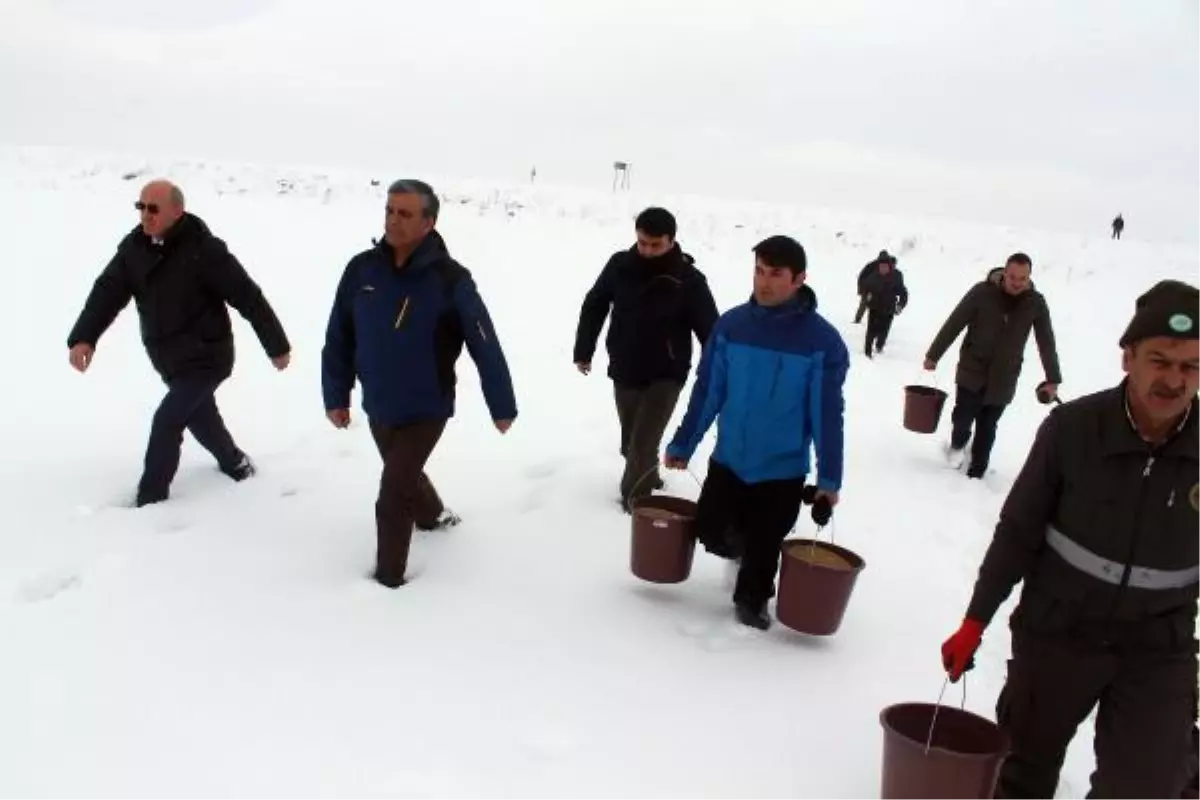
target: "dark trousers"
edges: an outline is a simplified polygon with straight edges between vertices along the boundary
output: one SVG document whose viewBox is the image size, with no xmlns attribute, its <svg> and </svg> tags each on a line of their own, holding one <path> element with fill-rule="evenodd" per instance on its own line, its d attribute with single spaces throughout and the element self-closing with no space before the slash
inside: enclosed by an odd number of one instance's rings
<svg viewBox="0 0 1200 800">
<path fill-rule="evenodd" d="M 855 314 L 854 321 L 856 324 L 861 322 L 863 316 L 867 309 L 868 303 L 865 294 L 859 294 L 859 304 Z"/>
<path fill-rule="evenodd" d="M 951 445 L 953 449 L 962 449 L 972 437 L 972 427 L 974 431 L 968 474 L 973 477 L 981 477 L 985 474 L 995 440 L 998 423 L 1005 409 L 1003 405 L 984 405 L 984 390 L 976 392 L 957 385 L 955 405 L 951 417 L 952 424 Z"/>
<path fill-rule="evenodd" d="M 775 594 L 775 578 L 779 566 L 780 546 L 795 525 L 801 506 L 805 478 L 767 481 L 750 484 L 743 481 L 731 470 L 714 460 L 710 460 L 708 472 L 699 496 L 695 524 L 699 539 L 709 551 L 725 557 L 740 557 L 741 561 L 733 597 L 734 603 L 761 610 Z"/>
<path fill-rule="evenodd" d="M 198 374 L 173 379 L 167 382 L 168 390 L 154 415 L 144 460 L 144 467 L 138 490 L 138 503 L 158 502 L 166 499 L 180 462 L 183 433 L 186 429 L 216 460 L 222 471 L 229 472 L 237 466 L 243 455 L 234 442 L 219 412 L 214 393 L 227 376 Z"/>
<path fill-rule="evenodd" d="M 870 310 L 867 319 L 867 327 L 865 343 L 865 353 L 869 355 L 876 350 L 881 351 L 884 347 L 894 319 L 894 314 Z"/>
<path fill-rule="evenodd" d="M 1179 798 L 1187 782 L 1191 757 L 1197 665 L 1194 655 L 1120 655 L 1109 652 L 1081 652 L 1057 640 L 1015 636 L 1006 682 L 997 705 L 997 722 L 1011 739 L 1012 749 L 1001 770 L 996 797 L 1053 798 L 1066 751 L 1080 723 L 1098 706 L 1095 740 L 1096 765 L 1088 798 Z"/>
<path fill-rule="evenodd" d="M 676 406 L 683 385 L 673 381 L 660 381 L 643 388 L 631 388 L 614 385 L 615 399 L 621 431 L 621 454 L 626 463 L 620 484 L 621 497 L 628 502 L 648 495 L 662 483 L 656 469 L 663 434 Z"/>
<path fill-rule="evenodd" d="M 431 527 L 445 508 L 424 468 L 445 428 L 446 419 L 424 421 L 397 427 L 385 426 L 372 421 L 369 427 L 383 461 L 383 465 L 376 507 L 377 545 L 375 579 L 386 586 L 395 587 L 401 585 L 404 581 L 414 524 Z"/>
</svg>

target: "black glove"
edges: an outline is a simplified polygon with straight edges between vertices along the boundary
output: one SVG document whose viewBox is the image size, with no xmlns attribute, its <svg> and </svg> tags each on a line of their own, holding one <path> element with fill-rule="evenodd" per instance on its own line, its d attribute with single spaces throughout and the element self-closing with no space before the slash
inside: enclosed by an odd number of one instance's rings
<svg viewBox="0 0 1200 800">
<path fill-rule="evenodd" d="M 828 498 L 824 496 L 820 496 L 813 504 L 811 514 L 814 523 L 819 527 L 823 527 L 828 524 L 832 517 L 833 509 Z"/>
<path fill-rule="evenodd" d="M 803 487 L 801 498 L 803 503 L 812 506 L 811 515 L 814 522 L 818 527 L 823 527 L 828 524 L 832 517 L 833 508 L 826 496 L 817 497 L 818 488 L 810 484 Z"/>
</svg>

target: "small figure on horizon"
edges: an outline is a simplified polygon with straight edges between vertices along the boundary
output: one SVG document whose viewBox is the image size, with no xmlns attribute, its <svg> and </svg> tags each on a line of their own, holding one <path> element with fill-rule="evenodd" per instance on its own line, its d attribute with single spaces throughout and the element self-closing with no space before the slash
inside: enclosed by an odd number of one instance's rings
<svg viewBox="0 0 1200 800">
<path fill-rule="evenodd" d="M 1115 217 L 1111 224 L 1112 228 L 1112 239 L 1117 240 L 1121 239 L 1121 237 L 1125 224 L 1122 214 L 1119 213 L 1116 218 Z"/>
</svg>

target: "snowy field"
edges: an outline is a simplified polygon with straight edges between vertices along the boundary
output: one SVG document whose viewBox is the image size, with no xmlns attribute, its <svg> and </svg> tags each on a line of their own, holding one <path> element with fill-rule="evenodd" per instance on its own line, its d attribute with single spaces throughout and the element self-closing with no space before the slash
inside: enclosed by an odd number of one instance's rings
<svg viewBox="0 0 1200 800">
<path fill-rule="evenodd" d="M 432 180 L 445 198 L 440 227 L 453 254 L 475 273 L 511 365 L 521 416 L 505 438 L 492 429 L 469 357 L 460 360 L 459 409 L 428 470 L 463 524 L 449 532 L 417 534 L 407 587 L 393 593 L 371 583 L 378 459 L 361 413 L 349 431 L 334 431 L 322 414 L 319 355 L 333 290 L 347 260 L 382 231 L 382 174 L 167 160 L 145 162 L 87 151 L 0 149 L 0 239 L 6 244 L 0 334 L 6 376 L 0 427 L 0 796 L 440 796 L 878 797 L 882 708 L 897 701 L 933 701 L 942 687 L 939 645 L 958 625 L 1001 502 L 1044 415 L 1032 389 L 1043 378 L 1032 337 L 1019 395 L 1002 420 L 991 475 L 972 483 L 940 461 L 949 412 L 936 436 L 909 434 L 900 425 L 903 386 L 920 380 L 923 351 L 959 296 L 1015 249 L 1033 255 L 1035 284 L 1050 300 L 1068 398 L 1111 385 L 1120 378 L 1118 339 L 1139 293 L 1163 276 L 1195 280 L 1196 247 L 1078 235 L 685 196 L 629 195 Z M 864 328 L 853 324 L 856 274 L 884 246 L 898 255 L 912 297 L 881 358 L 853 357 L 847 388 L 847 473 L 832 532 L 867 562 L 840 632 L 827 639 L 806 638 L 777 624 L 766 634 L 734 626 L 721 563 L 700 551 L 691 579 L 678 587 L 642 584 L 629 571 L 629 522 L 613 501 L 620 470 L 617 424 L 602 354 L 589 378 L 572 368 L 571 351 L 580 300 L 609 255 L 633 242 L 632 217 L 648 204 L 665 204 L 680 218 L 680 241 L 710 280 L 722 311 L 750 295 L 753 244 L 770 234 L 789 233 L 805 244 L 819 307 L 860 355 Z M 134 512 L 119 505 L 134 490 L 149 419 L 163 391 L 141 348 L 132 304 L 102 341 L 86 378 L 68 368 L 65 338 L 97 273 L 136 218 L 131 206 L 141 182 L 160 174 L 182 183 L 193 210 L 227 241 L 272 301 L 295 347 L 291 370 L 275 373 L 246 323 L 235 316 L 239 367 L 217 397 L 236 440 L 258 461 L 259 477 L 234 486 L 189 438 L 170 503 Z M 967 684 L 966 707 L 990 718 L 1008 654 L 1007 607 L 989 632 Z M 1072 746 L 1059 796 L 1083 797 L 1092 766 L 1090 722 Z M 694 499 L 698 488 L 687 474 L 669 473 L 668 492 Z M 956 343 L 936 374 L 942 388 L 952 388 Z M 712 432 L 692 465 L 702 475 Z M 814 533 L 803 515 L 796 535 Z"/>
</svg>

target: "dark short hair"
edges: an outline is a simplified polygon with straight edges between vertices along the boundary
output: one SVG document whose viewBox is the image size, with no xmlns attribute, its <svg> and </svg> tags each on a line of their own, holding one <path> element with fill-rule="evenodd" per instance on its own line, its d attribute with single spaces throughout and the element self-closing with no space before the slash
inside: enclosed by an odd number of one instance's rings
<svg viewBox="0 0 1200 800">
<path fill-rule="evenodd" d="M 423 214 L 427 218 L 436 220 L 440 210 L 440 202 L 432 187 L 425 182 L 415 179 L 399 179 L 390 184 L 387 191 L 388 195 L 399 194 L 414 194 L 419 197 Z"/>
<path fill-rule="evenodd" d="M 1009 256 L 1004 265 L 1014 264 L 1026 266 L 1032 269 L 1032 260 L 1028 255 L 1023 252 L 1016 252 Z"/>
<path fill-rule="evenodd" d="M 764 264 L 774 268 L 788 268 L 794 275 L 806 272 L 807 266 L 807 260 L 805 251 L 801 244 L 793 238 L 783 235 L 776 235 L 763 240 L 754 247 L 753 251 Z"/>
<path fill-rule="evenodd" d="M 659 237 L 666 236 L 674 239 L 677 232 L 677 225 L 675 217 L 666 209 L 658 207 L 651 207 L 642 211 L 635 220 L 635 229 L 642 232 L 651 237 Z"/>
</svg>

